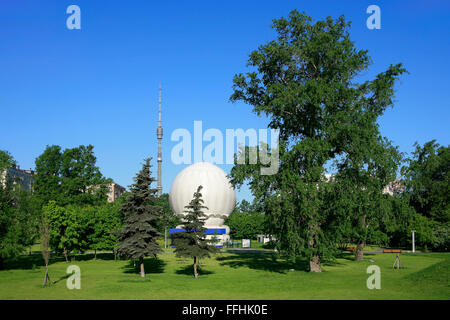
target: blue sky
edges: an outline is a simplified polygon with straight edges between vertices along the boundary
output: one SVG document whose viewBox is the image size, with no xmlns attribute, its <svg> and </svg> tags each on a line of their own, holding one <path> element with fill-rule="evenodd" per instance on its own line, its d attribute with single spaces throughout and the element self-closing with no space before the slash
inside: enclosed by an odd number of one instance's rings
<svg viewBox="0 0 450 320">
<path fill-rule="evenodd" d="M 0 149 L 9 151 L 23 168 L 34 168 L 34 160 L 49 145 L 57 144 L 64 148 L 93 144 L 101 172 L 123 186 L 130 185 L 144 158 L 150 156 L 156 158 L 157 146 L 156 139 L 158 84 L 163 85 L 163 191 L 168 192 L 174 178 L 186 165 L 174 165 L 170 159 L 171 150 L 177 143 L 170 140 L 170 135 L 176 128 L 185 128 L 192 132 L 194 120 L 203 120 L 203 129 L 216 128 L 225 133 L 225 129 L 265 128 L 268 121 L 253 114 L 250 107 L 241 103 L 228 103 L 234 74 L 246 71 L 245 65 L 250 52 L 276 36 L 270 26 L 272 19 L 287 15 L 294 7 L 317 20 L 342 15 L 352 22 L 351 35 L 358 49 L 368 49 L 373 63 L 363 77 L 371 78 L 392 63 L 402 62 L 409 72 L 396 87 L 396 103 L 380 120 L 381 131 L 405 152 L 412 151 L 414 142 L 423 143 L 432 139 L 443 145 L 449 145 L 450 93 L 449 59 L 450 55 L 450 1 L 249 1 L 136 1 L 76 0 L 32 1 L 17 0 L 0 2 Z M 77 4 L 81 10 L 81 30 L 69 30 L 66 26 L 67 6 Z M 368 30 L 366 8 L 373 3 L 381 8 L 381 30 Z M 245 188 L 238 193 L 238 200 L 250 197 L 249 191 Z M 231 165 L 220 165 L 228 173 Z"/>
</svg>

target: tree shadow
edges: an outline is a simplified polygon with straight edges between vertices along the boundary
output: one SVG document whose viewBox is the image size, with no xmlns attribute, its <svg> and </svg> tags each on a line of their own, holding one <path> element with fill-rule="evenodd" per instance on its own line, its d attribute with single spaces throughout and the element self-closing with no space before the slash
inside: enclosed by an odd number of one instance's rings
<svg viewBox="0 0 450 320">
<path fill-rule="evenodd" d="M 23 255 L 4 261 L 3 269 L 0 270 L 10 270 L 15 269 L 30 270 L 41 267 L 45 267 L 45 263 L 41 253 L 33 253 L 31 254 Z M 65 261 L 64 257 L 54 254 L 50 256 L 49 265 L 58 262 Z"/>
<path fill-rule="evenodd" d="M 353 252 L 345 251 L 341 251 L 343 252 L 339 252 L 336 256 L 337 259 L 341 259 L 349 261 L 355 261 L 355 253 Z M 372 257 L 377 255 L 373 253 L 372 253 L 364 253 L 364 258 L 367 257 Z M 337 263 L 335 264 L 339 264 L 341 263 Z"/>
<path fill-rule="evenodd" d="M 286 273 L 290 270 L 303 271 L 307 271 L 309 266 L 308 262 L 304 260 L 296 259 L 296 262 L 285 260 L 280 260 L 276 254 L 262 253 L 234 253 L 233 255 L 229 255 L 216 258 L 217 260 L 221 262 L 220 265 L 226 265 L 232 267 L 232 268 L 247 267 L 251 269 L 263 270 L 266 271 L 280 273 Z"/>
<path fill-rule="evenodd" d="M 181 274 L 185 275 L 194 276 L 194 273 L 193 264 L 190 264 L 180 269 L 176 270 L 176 274 Z M 205 275 L 214 274 L 214 272 L 212 271 L 207 270 L 203 269 L 199 264 L 197 267 L 197 273 L 200 275 Z"/>
<path fill-rule="evenodd" d="M 65 280 L 74 274 L 72 272 L 71 274 L 67 274 L 61 277 L 57 280 L 53 281 L 51 281 L 51 284 L 55 284 L 63 280 Z"/>
<path fill-rule="evenodd" d="M 354 252 L 348 251 L 341 251 L 336 254 L 336 259 L 342 259 L 350 261 L 354 260 L 355 254 Z"/>
<path fill-rule="evenodd" d="M 144 258 L 144 267 L 145 273 L 163 273 L 166 262 L 157 258 Z M 127 264 L 123 267 L 122 268 L 124 273 L 140 274 L 140 265 L 138 260 L 129 260 Z"/>
<path fill-rule="evenodd" d="M 114 254 L 112 253 L 103 252 L 101 253 L 97 253 L 95 257 L 94 253 L 90 253 L 71 255 L 70 257 L 72 261 L 85 261 L 92 260 L 94 261 L 99 260 L 114 260 L 115 258 Z M 94 260 L 94 256 L 96 259 Z"/>
</svg>

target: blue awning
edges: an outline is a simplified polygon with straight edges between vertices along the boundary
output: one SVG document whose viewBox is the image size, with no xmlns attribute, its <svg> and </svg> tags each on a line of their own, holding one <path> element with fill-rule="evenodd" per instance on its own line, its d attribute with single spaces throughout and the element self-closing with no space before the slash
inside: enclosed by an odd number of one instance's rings
<svg viewBox="0 0 450 320">
<path fill-rule="evenodd" d="M 216 234 L 217 235 L 226 234 L 226 228 L 208 228 L 206 232 L 204 234 L 208 235 L 212 235 Z M 175 228 L 173 229 L 169 229 L 169 234 L 172 234 L 176 232 L 186 232 L 186 230 L 179 228 Z"/>
</svg>

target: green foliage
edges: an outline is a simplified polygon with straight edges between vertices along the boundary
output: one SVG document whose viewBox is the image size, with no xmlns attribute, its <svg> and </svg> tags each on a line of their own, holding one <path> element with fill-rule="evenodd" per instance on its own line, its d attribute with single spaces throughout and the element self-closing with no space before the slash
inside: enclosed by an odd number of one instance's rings
<svg viewBox="0 0 450 320">
<path fill-rule="evenodd" d="M 50 247 L 51 227 L 50 226 L 50 218 L 49 216 L 50 210 L 45 210 L 42 214 L 40 218 L 39 225 L 40 238 L 41 246 L 41 253 L 46 265 L 48 265 L 48 264 L 50 257 L 51 252 Z"/>
<path fill-rule="evenodd" d="M 43 153 L 35 159 L 35 173 L 36 171 L 34 187 L 35 196 L 41 201 L 42 205 L 46 205 L 50 201 L 62 202 L 62 197 L 60 182 L 62 161 L 61 146 L 47 146 Z"/>
<path fill-rule="evenodd" d="M 435 250 L 448 252 L 450 249 L 450 225 L 448 224 L 446 225 L 441 225 L 435 226 L 434 231 L 434 241 L 432 245 L 430 246 Z"/>
<path fill-rule="evenodd" d="M 37 216 L 34 211 L 32 203 L 31 192 L 24 190 L 20 184 L 13 185 L 0 186 L 0 269 L 4 260 L 14 258 L 23 253 L 26 247 L 30 246 L 37 237 Z"/>
<path fill-rule="evenodd" d="M 248 65 L 256 71 L 236 75 L 233 80 L 233 93 L 230 98 L 231 102 L 242 101 L 253 106 L 253 111 L 259 115 L 264 114 L 270 118 L 269 128 L 280 129 L 280 166 L 276 177 L 259 175 L 259 165 L 236 165 L 231 172 L 232 182 L 238 186 L 247 180 L 256 199 L 263 204 L 270 221 L 271 232 L 278 240 L 279 247 L 291 256 L 305 255 L 314 264 L 320 263 L 320 257 L 334 257 L 335 238 L 326 228 L 333 225 L 329 220 L 332 216 L 327 207 L 330 192 L 324 175 L 327 162 L 336 158 L 354 154 L 368 136 L 373 140 L 379 136 L 374 133 L 376 119 L 393 103 L 393 87 L 396 80 L 405 71 L 400 64 L 392 65 L 373 80 L 357 84 L 356 77 L 369 66 L 371 60 L 366 51 L 356 49 L 349 35 L 350 24 L 341 16 L 335 20 L 331 18 L 313 23 L 311 18 L 293 10 L 287 19 L 281 18 L 273 21 L 273 27 L 278 34 L 277 39 L 260 46 L 249 55 Z M 366 160 L 365 165 L 372 165 L 363 157 L 347 157 L 355 164 L 360 160 Z M 363 150 L 367 150 L 371 147 L 366 144 Z M 358 130 L 363 130 L 365 134 L 359 134 Z"/>
<path fill-rule="evenodd" d="M 160 218 L 157 225 L 157 230 L 162 233 L 163 233 L 165 229 L 171 228 L 176 226 L 179 224 L 180 220 L 172 211 L 169 204 L 169 194 L 165 193 L 158 198 L 157 203 L 158 205 L 162 207 Z"/>
<path fill-rule="evenodd" d="M 416 149 L 408 160 L 407 164 L 401 169 L 404 176 L 404 190 L 403 197 L 416 212 L 406 228 L 403 242 L 410 244 L 410 231 L 416 229 L 416 239 L 417 245 L 436 250 L 449 251 L 450 208 L 449 203 L 450 186 L 449 179 L 450 157 L 450 151 L 449 147 L 440 146 L 434 139 L 426 143 L 422 146 L 415 144 Z"/>
<path fill-rule="evenodd" d="M 206 239 L 205 233 L 207 229 L 204 226 L 204 221 L 207 219 L 202 210 L 207 209 L 203 204 L 204 203 L 201 192 L 202 186 L 199 186 L 190 203 L 185 208 L 186 215 L 182 219 L 182 223 L 181 225 L 185 232 L 175 232 L 172 236 L 173 243 L 175 246 L 175 251 L 176 255 L 181 257 L 202 258 L 209 257 L 211 253 L 217 252 L 217 248 L 211 244 L 213 242 Z"/>
<path fill-rule="evenodd" d="M 1 261 L 0 268 L 4 267 L 3 266 L 3 260 L 16 256 L 20 254 L 24 248 L 23 245 L 19 245 L 20 235 L 20 223 L 16 220 L 15 215 L 12 198 L 7 190 L 0 188 L 0 263 Z"/>
<path fill-rule="evenodd" d="M 406 187 L 405 191 L 410 198 L 410 203 L 418 213 L 437 222 L 444 223 L 450 223 L 450 178 L 449 174 L 450 168 L 450 147 L 441 146 L 434 140 L 424 143 L 423 147 L 416 143 L 414 152 L 412 158 L 408 159 L 408 166 L 403 167 L 403 173 L 405 177 Z"/>
<path fill-rule="evenodd" d="M 403 194 L 399 193 L 387 198 L 390 203 L 390 216 L 384 218 L 382 222 L 382 232 L 388 235 L 390 247 L 401 247 L 410 246 L 411 240 L 411 233 L 410 224 L 412 219 L 414 219 L 415 213 L 414 209 L 409 204 L 409 199 Z"/>
<path fill-rule="evenodd" d="M 244 199 L 236 206 L 235 211 L 236 209 L 240 212 L 248 214 L 252 212 L 255 212 L 253 206 L 246 200 Z"/>
<path fill-rule="evenodd" d="M 66 203 L 71 203 L 79 205 L 92 205 L 104 203 L 106 199 L 106 195 L 107 191 L 106 184 L 111 182 L 103 177 L 99 169 L 96 165 L 96 158 L 94 155 L 92 145 L 84 146 L 82 145 L 76 148 L 65 149 L 62 155 L 61 178 L 61 189 Z"/>
<path fill-rule="evenodd" d="M 130 193 L 124 201 L 121 207 L 125 217 L 125 224 L 122 229 L 115 233 L 118 237 L 118 244 L 115 250 L 119 256 L 131 259 L 141 259 L 146 256 L 155 256 L 162 251 L 157 242 L 161 234 L 157 231 L 156 227 L 159 222 L 162 209 L 158 204 L 157 192 L 157 188 L 151 188 L 151 184 L 156 180 L 151 176 L 150 167 L 151 158 L 146 159 L 142 169 L 134 179 L 135 183 L 131 186 Z"/>
<path fill-rule="evenodd" d="M 258 234 L 265 234 L 265 215 L 261 213 L 255 212 L 244 213 L 240 210 L 246 209 L 244 202 L 244 206 L 240 206 L 239 210 L 240 211 L 235 211 L 229 216 L 224 224 L 230 227 L 230 237 L 233 239 L 256 239 Z"/>
<path fill-rule="evenodd" d="M 50 232 L 50 247 L 58 253 L 62 253 L 66 256 L 73 252 L 84 252 L 89 249 L 100 250 L 111 250 L 117 245 L 117 239 L 113 232 L 118 230 L 121 226 L 122 221 L 120 212 L 119 203 L 104 204 L 103 206 L 81 206 L 69 205 L 65 207 L 57 205 L 55 201 L 51 201 L 43 208 L 42 218 L 48 220 L 48 224 Z"/>
<path fill-rule="evenodd" d="M 401 159 L 401 154 L 386 140 L 379 137 L 377 125 L 373 123 L 367 126 L 372 128 L 365 130 L 355 130 L 354 140 L 358 141 L 358 145 L 351 143 L 343 147 L 346 151 L 343 157 L 336 161 L 338 172 L 333 178 L 334 192 L 334 198 L 330 198 L 330 206 L 338 221 L 347 221 L 344 237 L 359 245 L 356 255 L 357 259 L 361 259 L 363 247 L 368 242 L 382 246 L 388 244 L 388 236 L 383 231 L 383 223 L 393 218 L 390 195 L 384 194 L 383 190 L 390 182 L 395 180 Z M 363 143 L 357 138 L 366 135 Z M 369 112 L 368 118 L 372 118 Z"/>
<path fill-rule="evenodd" d="M 88 210 L 74 206 L 68 206 L 64 207 L 57 205 L 56 201 L 50 201 L 47 205 L 43 207 L 43 215 L 48 217 L 51 232 L 50 239 L 50 245 L 53 250 L 57 252 L 62 253 L 67 257 L 72 251 L 83 252 L 88 249 L 89 243 L 87 238 L 88 232 L 89 221 L 91 217 Z"/>
<path fill-rule="evenodd" d="M 50 201 L 55 201 L 60 205 L 96 205 L 106 203 L 107 184 L 112 181 L 105 179 L 96 165 L 96 158 L 94 155 L 92 145 L 85 146 L 83 145 L 62 151 L 60 146 L 53 146 L 48 146 L 40 156 L 35 160 L 36 168 L 36 176 L 34 188 L 35 194 L 41 202 L 42 206 L 46 204 Z"/>
<path fill-rule="evenodd" d="M 120 209 L 121 203 L 117 201 L 113 203 L 108 203 L 101 206 L 90 208 L 91 213 L 90 216 L 89 223 L 91 231 L 88 236 L 90 247 L 90 249 L 99 250 L 113 250 L 117 245 L 117 237 L 113 234 L 122 227 L 122 215 Z"/>
<path fill-rule="evenodd" d="M 408 238 L 411 238 L 411 230 L 416 230 L 415 237 L 415 241 L 417 246 L 423 247 L 427 247 L 431 246 L 434 242 L 434 224 L 432 220 L 428 219 L 422 215 L 416 213 L 413 218 L 410 222 L 408 227 L 409 231 Z M 409 239 L 409 244 L 412 241 Z"/>
<path fill-rule="evenodd" d="M 13 167 L 17 164 L 13 157 L 8 151 L 4 150 L 0 150 L 0 174 L 1 172 L 1 171 L 7 168 Z"/>
</svg>

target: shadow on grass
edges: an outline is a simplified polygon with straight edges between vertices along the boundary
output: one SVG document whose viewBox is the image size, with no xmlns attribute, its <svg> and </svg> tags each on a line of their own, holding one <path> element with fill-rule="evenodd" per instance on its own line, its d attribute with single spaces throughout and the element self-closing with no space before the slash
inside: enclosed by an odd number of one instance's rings
<svg viewBox="0 0 450 320">
<path fill-rule="evenodd" d="M 74 274 L 67 274 L 61 277 L 58 280 L 52 281 L 51 280 L 51 284 L 55 284 L 59 282 L 67 279 Z"/>
<path fill-rule="evenodd" d="M 190 264 L 176 271 L 176 274 L 180 274 L 192 276 L 193 278 L 194 274 L 193 264 Z M 197 271 L 200 276 L 203 275 L 207 275 L 212 274 L 215 272 L 203 269 L 201 266 L 197 266 Z"/>
<path fill-rule="evenodd" d="M 144 265 L 145 273 L 163 273 L 166 262 L 157 258 L 144 258 Z M 129 260 L 127 264 L 123 267 L 124 271 L 124 273 L 135 274 L 140 274 L 140 265 L 138 260 Z"/>
<path fill-rule="evenodd" d="M 224 265 L 232 267 L 232 268 L 247 267 L 251 269 L 263 270 L 266 271 L 280 273 L 287 273 L 291 269 L 298 271 L 307 271 L 309 266 L 307 261 L 298 259 L 294 262 L 278 259 L 275 254 L 259 253 L 235 253 L 232 255 L 228 255 L 224 257 L 216 257 L 217 261 L 221 262 L 220 265 Z"/>
<path fill-rule="evenodd" d="M 6 261 L 4 263 L 3 269 L 0 270 L 5 270 L 18 269 L 29 270 L 45 266 L 45 264 L 42 255 L 39 253 L 33 253 L 28 255 L 22 255 Z M 53 264 L 53 263 L 65 261 L 64 257 L 58 256 L 53 254 L 50 258 L 49 265 Z"/>
<path fill-rule="evenodd" d="M 336 258 L 339 259 L 343 259 L 349 261 L 355 261 L 355 253 L 353 252 L 346 251 L 342 251 L 338 253 L 337 252 Z M 364 258 L 376 256 L 376 254 L 372 253 L 364 253 Z M 332 265 L 341 264 L 341 263 L 334 261 L 330 261 L 326 263 L 329 265 Z"/>
<path fill-rule="evenodd" d="M 404 278 L 407 280 L 415 283 L 415 285 L 424 285 L 433 286 L 437 285 L 440 286 L 449 287 L 449 280 L 450 260 L 448 256 L 442 261 L 438 262 L 418 271 L 408 275 Z"/>
<path fill-rule="evenodd" d="M 33 269 L 46 266 L 41 253 L 30 253 L 32 254 L 21 255 L 12 259 L 7 259 L 4 263 L 2 270 L 20 269 L 27 270 Z M 86 254 L 73 254 L 69 255 L 69 263 L 79 261 L 87 261 L 91 260 L 95 262 L 93 253 L 88 253 Z M 50 257 L 49 265 L 59 262 L 66 262 L 65 257 L 59 254 L 52 253 Z M 97 253 L 96 260 L 114 260 L 114 253 Z"/>
<path fill-rule="evenodd" d="M 93 260 L 93 261 L 99 260 L 114 260 L 114 254 L 112 253 L 97 253 L 96 255 L 96 259 L 94 260 L 94 256 L 95 257 L 94 253 L 87 253 L 85 254 L 79 254 L 70 256 L 71 260 L 74 261 L 84 261 Z"/>
</svg>

